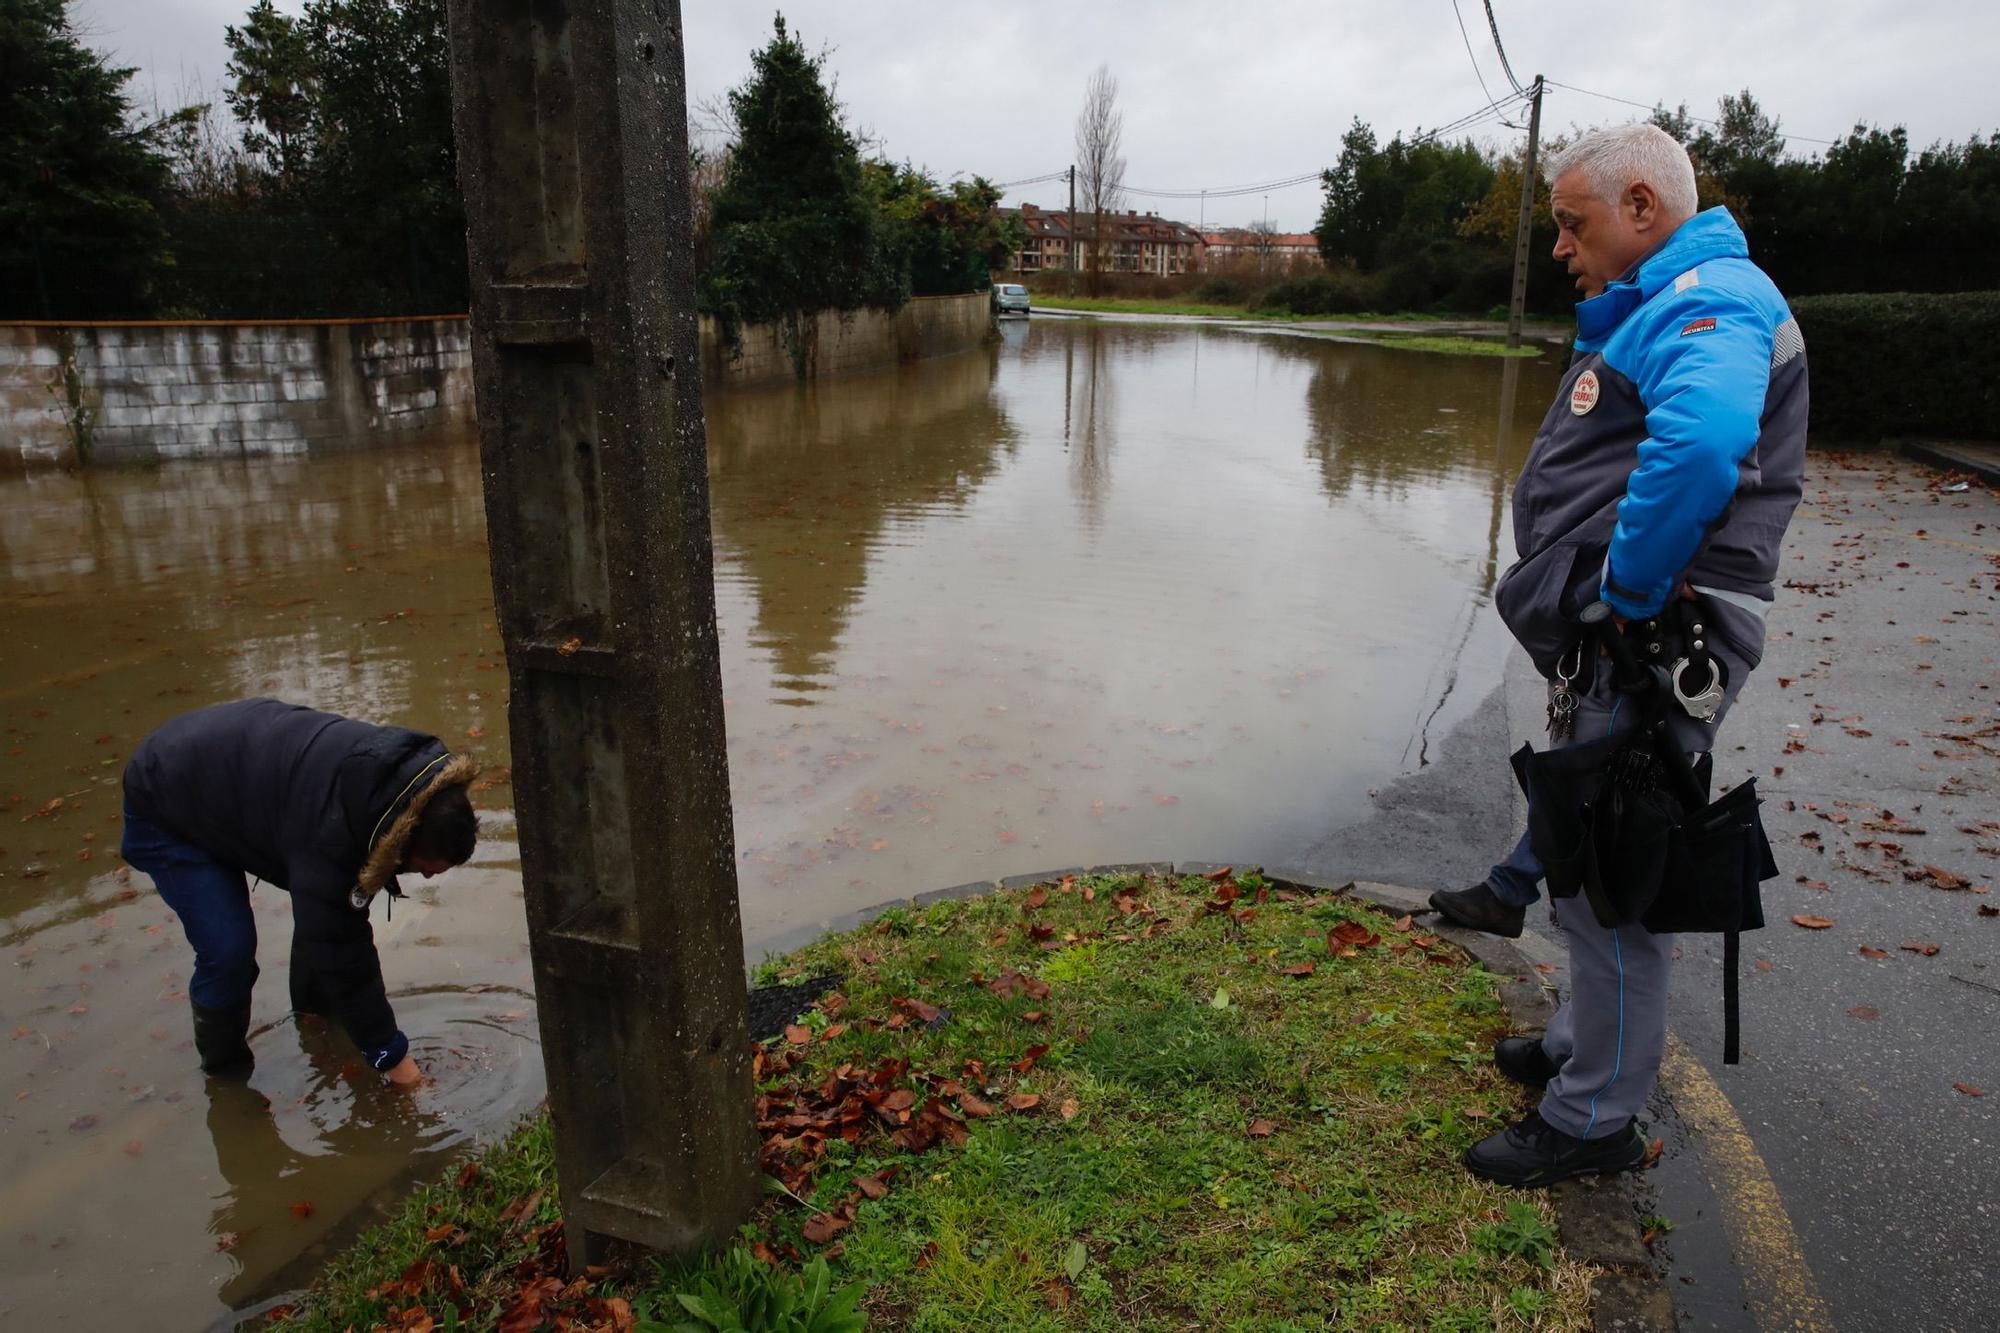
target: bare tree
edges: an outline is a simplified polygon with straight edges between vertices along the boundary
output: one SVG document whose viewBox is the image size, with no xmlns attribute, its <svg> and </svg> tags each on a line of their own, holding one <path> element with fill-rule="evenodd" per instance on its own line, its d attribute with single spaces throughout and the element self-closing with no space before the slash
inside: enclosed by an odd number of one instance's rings
<svg viewBox="0 0 2000 1333">
<path fill-rule="evenodd" d="M 1267 219 L 1260 219 L 1252 222 L 1246 230 L 1249 246 L 1256 259 L 1257 268 L 1260 273 L 1269 272 L 1276 257 L 1276 248 L 1279 232 L 1276 226 Z"/>
<path fill-rule="evenodd" d="M 1105 215 L 1118 213 L 1124 199 L 1123 180 L 1127 161 L 1122 154 L 1122 113 L 1117 107 L 1118 84 L 1106 65 L 1100 65 L 1087 84 L 1086 99 L 1075 126 L 1075 183 L 1079 206 L 1090 219 L 1089 272 L 1101 271 L 1105 264 L 1102 242 Z"/>
</svg>

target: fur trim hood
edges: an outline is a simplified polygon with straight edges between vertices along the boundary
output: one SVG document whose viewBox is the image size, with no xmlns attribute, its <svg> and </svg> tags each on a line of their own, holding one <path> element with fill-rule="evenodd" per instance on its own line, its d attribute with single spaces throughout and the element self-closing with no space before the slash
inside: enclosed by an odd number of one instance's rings
<svg viewBox="0 0 2000 1333">
<path fill-rule="evenodd" d="M 396 798 L 404 802 L 399 811 L 394 801 L 381 817 L 386 826 L 371 838 L 370 851 L 360 870 L 352 896 L 357 906 L 364 909 L 374 895 L 386 887 L 393 889 L 394 878 L 422 811 L 433 797 L 450 788 L 467 786 L 478 776 L 479 767 L 469 756 L 446 753 L 440 756 L 412 779 L 413 794 Z"/>
</svg>

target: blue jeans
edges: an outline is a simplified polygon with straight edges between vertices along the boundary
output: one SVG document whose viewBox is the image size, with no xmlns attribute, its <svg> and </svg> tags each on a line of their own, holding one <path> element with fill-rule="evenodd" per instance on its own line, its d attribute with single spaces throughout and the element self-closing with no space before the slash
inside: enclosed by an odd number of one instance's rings
<svg viewBox="0 0 2000 1333">
<path fill-rule="evenodd" d="M 175 912 L 196 955 L 193 975 L 188 990 L 193 1002 L 207 1008 L 224 1008 L 247 1003 L 260 970 L 256 961 L 257 933 L 243 871 L 219 862 L 203 850 L 166 832 L 125 808 L 121 854 L 128 863 L 149 876 L 164 902 Z"/>
<path fill-rule="evenodd" d="M 1544 868 L 1532 850 L 1529 833 L 1525 829 L 1513 850 L 1505 860 L 1493 866 L 1486 877 L 1487 884 L 1493 889 L 1495 896 L 1508 905 L 1525 907 L 1534 904 L 1540 896 L 1539 884 L 1544 874 Z"/>
</svg>

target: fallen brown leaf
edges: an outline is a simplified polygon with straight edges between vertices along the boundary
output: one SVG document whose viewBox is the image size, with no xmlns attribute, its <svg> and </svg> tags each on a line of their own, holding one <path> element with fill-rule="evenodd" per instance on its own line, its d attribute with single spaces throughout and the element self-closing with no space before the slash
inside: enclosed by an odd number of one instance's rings
<svg viewBox="0 0 2000 1333">
<path fill-rule="evenodd" d="M 1899 946 L 1902 950 L 1916 953 L 1928 957 L 1935 956 L 1940 952 L 1941 946 L 1934 942 L 1913 940 L 1904 942 Z"/>
<path fill-rule="evenodd" d="M 1041 1099 L 1039 1095 L 1028 1093 L 1017 1093 L 1008 1097 L 1006 1103 L 1009 1108 L 1017 1112 L 1032 1110 L 1040 1105 Z"/>
<path fill-rule="evenodd" d="M 1873 959 L 1885 959 L 1890 956 L 1888 951 L 1879 948 L 1863 945 L 1858 949 L 1859 955 Z"/>
<path fill-rule="evenodd" d="M 1986 1095 L 1984 1089 L 1977 1086 L 1963 1082 L 1954 1082 L 1953 1087 L 1961 1093 L 1973 1097 L 1982 1097 Z"/>
<path fill-rule="evenodd" d="M 1849 1008 L 1846 1012 L 1851 1017 L 1858 1019 L 1870 1021 L 1880 1018 L 1880 1010 L 1872 1006 L 1858 1005 Z"/>
<path fill-rule="evenodd" d="M 1798 914 L 1791 918 L 1793 923 L 1804 928 L 1817 930 L 1830 928 L 1835 923 L 1830 919 L 1819 916 L 1807 914 Z"/>
<path fill-rule="evenodd" d="M 851 1225 L 850 1220 L 837 1214 L 827 1213 L 816 1213 L 802 1225 L 801 1234 L 807 1241 L 822 1246 Z"/>
<path fill-rule="evenodd" d="M 1246 1131 L 1250 1137 L 1263 1138 L 1272 1136 L 1277 1131 L 1274 1123 L 1265 1119 L 1252 1120 Z"/>
</svg>

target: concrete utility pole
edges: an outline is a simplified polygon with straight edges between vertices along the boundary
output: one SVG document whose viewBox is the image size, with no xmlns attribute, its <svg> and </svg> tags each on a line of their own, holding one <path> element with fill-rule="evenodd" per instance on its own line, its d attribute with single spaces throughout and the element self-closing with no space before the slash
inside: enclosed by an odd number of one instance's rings
<svg viewBox="0 0 2000 1333">
<path fill-rule="evenodd" d="M 1523 166 L 1523 190 L 1518 222 L 1512 288 L 1509 311 L 1507 346 L 1519 347 L 1523 322 L 1534 202 L 1537 185 L 1537 163 L 1539 128 L 1545 80 L 1538 74 L 1532 84 L 1530 125 Z"/>
<path fill-rule="evenodd" d="M 496 612 L 509 663 L 513 777 L 527 917 L 571 1266 L 597 1262 L 614 1236 L 682 1256 L 727 1240 L 760 1196 L 717 641 L 691 242 L 683 46 L 678 0 L 449 0 L 453 103 L 471 260 L 474 364 Z"/>
<path fill-rule="evenodd" d="M 1077 267 L 1077 242 L 1075 220 L 1075 167 L 1073 163 L 1068 170 L 1068 210 L 1066 222 L 1068 234 L 1066 245 L 1067 268 L 1073 274 Z"/>
</svg>

